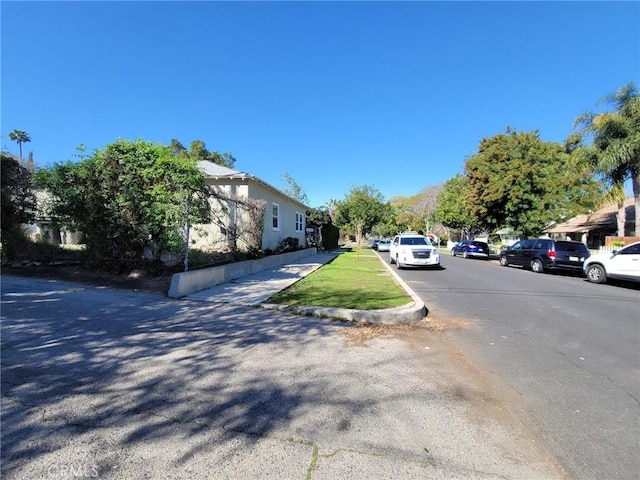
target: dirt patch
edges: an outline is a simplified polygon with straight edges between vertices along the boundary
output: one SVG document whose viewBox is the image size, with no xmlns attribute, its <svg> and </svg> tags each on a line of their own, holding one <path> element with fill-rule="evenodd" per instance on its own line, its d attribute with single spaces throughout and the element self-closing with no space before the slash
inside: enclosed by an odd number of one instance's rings
<svg viewBox="0 0 640 480">
<path fill-rule="evenodd" d="M 343 330 L 346 337 L 346 346 L 367 346 L 367 341 L 376 338 L 389 338 L 396 337 L 408 341 L 420 331 L 440 334 L 452 329 L 470 329 L 474 325 L 470 321 L 460 318 L 448 318 L 445 320 L 441 320 L 433 315 L 430 315 L 417 322 L 405 324 L 392 324 L 361 322 L 354 326 L 346 327 Z"/>
<path fill-rule="evenodd" d="M 25 267 L 16 267 L 2 266 L 2 274 L 10 274 L 25 277 L 49 279 L 82 283 L 92 285 L 122 289 L 167 294 L 171 281 L 172 273 L 164 273 L 152 276 L 143 271 L 135 270 L 127 274 L 119 274 L 92 270 L 76 265 L 62 265 L 58 266 L 42 265 L 38 266 L 32 265 Z"/>
<path fill-rule="evenodd" d="M 356 347 L 367 346 L 367 341 L 376 338 L 401 336 L 413 331 L 423 329 L 423 330 L 439 332 L 442 328 L 440 324 L 425 318 L 417 322 L 409 324 L 388 324 L 363 322 L 351 327 L 345 327 L 343 330 L 346 338 L 345 345 L 349 347 Z"/>
</svg>

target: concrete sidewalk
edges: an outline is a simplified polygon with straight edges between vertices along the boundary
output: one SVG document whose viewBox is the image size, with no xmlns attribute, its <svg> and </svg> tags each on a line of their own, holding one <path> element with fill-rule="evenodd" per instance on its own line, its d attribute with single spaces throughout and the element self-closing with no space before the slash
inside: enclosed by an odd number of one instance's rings
<svg viewBox="0 0 640 480">
<path fill-rule="evenodd" d="M 265 302 L 268 298 L 293 284 L 332 260 L 342 252 L 337 252 L 320 253 L 289 263 L 240 278 L 184 297 L 189 300 L 197 300 L 218 303 L 225 303 L 249 306 L 257 306 Z"/>
<path fill-rule="evenodd" d="M 187 300 L 261 307 L 303 315 L 341 320 L 397 324 L 418 321 L 426 316 L 426 308 L 423 302 L 399 276 L 386 263 L 381 260 L 395 280 L 400 284 L 411 297 L 412 301 L 403 306 L 384 310 L 360 310 L 341 308 L 331 308 L 310 306 L 298 307 L 293 307 L 286 305 L 265 303 L 271 296 L 287 288 L 324 265 L 331 261 L 346 250 L 337 250 L 330 252 L 323 252 L 292 262 L 285 264 L 234 280 L 184 297 Z"/>
</svg>

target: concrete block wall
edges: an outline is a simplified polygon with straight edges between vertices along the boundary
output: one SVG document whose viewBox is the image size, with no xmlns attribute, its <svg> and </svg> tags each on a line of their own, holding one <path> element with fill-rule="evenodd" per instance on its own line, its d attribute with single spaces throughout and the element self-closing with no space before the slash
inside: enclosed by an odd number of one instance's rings
<svg viewBox="0 0 640 480">
<path fill-rule="evenodd" d="M 277 255 L 273 255 L 258 259 L 239 262 L 173 274 L 168 295 L 172 298 L 180 298 L 206 289 L 224 283 L 265 270 L 296 261 L 316 254 L 318 250 L 315 247 Z"/>
</svg>

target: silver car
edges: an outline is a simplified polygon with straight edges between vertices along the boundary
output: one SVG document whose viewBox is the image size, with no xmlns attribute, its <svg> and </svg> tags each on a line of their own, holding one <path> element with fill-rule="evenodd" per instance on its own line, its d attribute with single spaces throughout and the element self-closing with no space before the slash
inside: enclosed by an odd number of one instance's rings
<svg viewBox="0 0 640 480">
<path fill-rule="evenodd" d="M 390 251 L 391 240 L 389 239 L 383 239 L 378 242 L 377 249 L 380 252 L 386 252 Z"/>
</svg>

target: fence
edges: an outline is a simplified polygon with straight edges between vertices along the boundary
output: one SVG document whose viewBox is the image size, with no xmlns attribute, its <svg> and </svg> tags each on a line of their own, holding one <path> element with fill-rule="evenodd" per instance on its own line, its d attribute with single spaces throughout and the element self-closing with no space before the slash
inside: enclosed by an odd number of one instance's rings
<svg viewBox="0 0 640 480">
<path fill-rule="evenodd" d="M 615 250 L 619 250 L 623 247 L 619 246 L 602 246 L 598 248 L 600 249 L 590 249 L 591 254 L 604 253 L 611 253 Z"/>
</svg>

